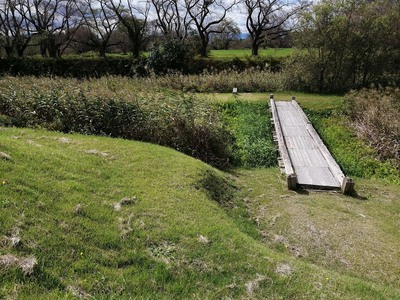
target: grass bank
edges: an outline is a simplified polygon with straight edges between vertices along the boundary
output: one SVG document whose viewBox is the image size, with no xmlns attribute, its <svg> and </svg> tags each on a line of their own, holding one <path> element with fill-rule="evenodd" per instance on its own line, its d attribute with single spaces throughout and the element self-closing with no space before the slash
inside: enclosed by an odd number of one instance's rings
<svg viewBox="0 0 400 300">
<path fill-rule="evenodd" d="M 268 247 L 260 234 L 270 229 L 263 230 L 263 224 L 272 224 L 274 218 L 254 218 L 259 212 L 272 213 L 274 205 L 307 205 L 310 209 L 320 207 L 330 219 L 328 204 L 285 191 L 284 182 L 277 169 L 235 170 L 229 175 L 216 170 L 201 162 L 170 149 L 154 145 L 124 140 L 73 134 L 67 135 L 46 131 L 0 127 L 0 204 L 1 208 L 0 229 L 0 296 L 4 298 L 33 299 L 92 297 L 98 299 L 120 298 L 187 299 L 211 299 L 228 297 L 237 299 L 260 298 L 308 299 L 312 298 L 347 299 L 395 299 L 400 293 L 396 279 L 387 278 L 378 281 L 375 276 L 363 276 L 356 272 L 345 272 L 319 260 L 300 259 L 284 247 Z M 350 231 L 354 214 L 366 214 L 359 221 L 373 219 L 381 230 L 373 232 L 380 242 L 372 245 L 384 250 L 385 256 L 372 262 L 381 262 L 387 255 L 398 256 L 398 236 L 385 246 L 386 236 L 380 235 L 381 231 L 393 232 L 398 211 L 387 208 L 395 208 L 392 196 L 398 194 L 398 187 L 391 187 L 387 195 L 377 204 L 379 194 L 370 189 L 369 201 L 363 202 L 335 194 L 329 203 L 343 202 L 342 215 L 347 217 L 346 229 Z M 388 266 L 394 271 L 397 265 L 387 258 L 387 265 L 371 264 L 364 266 L 375 270 Z M 364 231 L 358 228 L 353 235 L 357 244 L 371 228 L 367 226 Z M 347 215 L 346 204 L 358 210 Z M 282 217 L 275 218 L 275 225 L 286 219 L 282 211 Z M 282 232 L 282 227 L 275 227 L 277 233 Z"/>
</svg>

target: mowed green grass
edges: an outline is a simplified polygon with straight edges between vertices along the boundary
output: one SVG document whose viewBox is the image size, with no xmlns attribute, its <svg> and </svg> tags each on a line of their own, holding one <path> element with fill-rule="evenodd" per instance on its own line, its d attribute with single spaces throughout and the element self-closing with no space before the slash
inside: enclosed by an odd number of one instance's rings
<svg viewBox="0 0 400 300">
<path fill-rule="evenodd" d="M 400 237 L 397 232 L 400 218 L 400 207 L 399 202 L 400 186 L 377 180 L 369 180 L 357 178 L 356 183 L 357 194 L 353 197 L 347 197 L 337 192 L 305 190 L 296 192 L 289 191 L 284 183 L 274 179 L 277 175 L 275 169 L 238 169 L 237 173 L 239 184 L 247 187 L 242 191 L 242 195 L 247 201 L 250 214 L 256 222 L 263 238 L 263 243 L 268 247 L 282 253 L 287 253 L 299 259 L 339 273 L 373 281 L 378 284 L 395 287 L 400 287 L 400 279 L 398 275 L 400 271 Z M 325 283 L 335 279 L 327 275 Z M 394 299 L 400 298 L 399 290 Z M 380 299 L 382 295 L 377 294 L 375 299 Z"/>
<path fill-rule="evenodd" d="M 295 96 L 297 101 L 303 108 L 314 109 L 318 110 L 321 109 L 329 109 L 338 108 L 342 101 L 343 97 L 339 95 L 327 95 L 307 93 L 293 92 L 277 92 L 273 91 L 270 93 L 243 93 L 239 91 L 237 95 L 230 93 L 214 93 L 202 94 L 207 97 L 213 102 L 218 103 L 222 103 L 238 101 L 242 101 L 254 103 L 259 102 L 265 102 L 269 103 L 270 96 L 272 95 L 276 101 L 291 101 L 292 97 Z"/>
<path fill-rule="evenodd" d="M 392 198 L 399 192 L 398 187 L 385 187 L 373 182 L 366 188 L 367 202 L 343 196 L 319 194 L 313 198 L 286 192 L 284 180 L 277 169 L 233 170 L 229 174 L 216 170 L 201 162 L 170 149 L 144 143 L 100 137 L 62 134 L 49 131 L 8 128 L 0 127 L 0 134 L 0 208 L 0 269 L 0 298 L 41 299 L 92 297 L 96 299 L 216 299 L 220 298 L 251 299 L 394 299 L 400 295 L 396 277 L 378 278 L 381 272 L 391 275 L 397 266 L 394 259 L 398 253 L 398 239 L 392 235 L 397 212 Z M 343 235 L 352 234 L 353 239 L 346 249 L 360 249 L 357 243 L 364 240 L 370 230 L 350 227 L 366 220 L 381 229 L 372 232 L 377 239 L 370 254 L 376 254 L 383 248 L 383 255 L 392 255 L 385 266 L 378 263 L 385 258 L 366 260 L 365 266 L 374 276 L 364 275 L 361 271 L 347 272 L 324 261 L 323 255 L 295 256 L 291 251 L 294 237 L 284 231 L 286 226 L 294 230 L 296 223 L 281 224 L 287 217 L 284 211 L 276 218 L 267 214 L 279 213 L 279 205 L 291 206 L 292 202 L 312 214 L 320 207 L 329 220 L 334 222 L 329 213 L 329 205 L 333 205 L 336 213 L 348 219 L 337 218 L 346 229 Z M 4 262 L 4 255 L 13 255 L 21 259 L 33 256 L 38 260 L 32 274 L 24 274 L 18 266 L 7 266 Z M 291 243 L 271 246 L 268 242 L 274 234 L 282 235 Z M 380 235 L 383 231 L 395 239 L 385 246 L 387 235 Z M 357 262 L 362 265 L 362 258 L 368 249 L 364 248 Z M 11 238 L 21 241 L 12 247 Z M 324 230 L 329 230 L 321 215 Z M 372 186 L 376 184 L 382 187 L 376 191 Z M 311 222 L 305 218 L 304 226 Z M 382 192 L 389 193 L 382 198 Z"/>
<path fill-rule="evenodd" d="M 250 57 L 251 55 L 251 49 L 230 49 L 228 50 L 210 50 L 210 55 L 209 53 L 210 58 L 228 59 L 231 58 L 241 58 Z M 266 49 L 260 49 L 259 52 L 259 57 L 269 57 L 278 58 L 287 57 L 293 54 L 294 49 L 292 48 L 270 48 Z"/>
</svg>

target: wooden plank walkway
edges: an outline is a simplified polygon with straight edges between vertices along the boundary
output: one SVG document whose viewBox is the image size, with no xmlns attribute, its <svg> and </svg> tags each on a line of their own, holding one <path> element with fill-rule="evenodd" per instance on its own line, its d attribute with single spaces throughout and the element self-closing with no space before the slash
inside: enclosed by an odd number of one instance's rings
<svg viewBox="0 0 400 300">
<path fill-rule="evenodd" d="M 353 181 L 345 177 L 339 166 L 333 158 L 302 110 L 295 100 L 291 101 L 274 101 L 271 97 L 270 104 L 280 153 L 288 179 L 288 185 L 289 189 L 295 189 L 298 185 L 306 187 L 329 189 L 341 189 L 345 193 L 350 193 L 354 185 Z"/>
</svg>

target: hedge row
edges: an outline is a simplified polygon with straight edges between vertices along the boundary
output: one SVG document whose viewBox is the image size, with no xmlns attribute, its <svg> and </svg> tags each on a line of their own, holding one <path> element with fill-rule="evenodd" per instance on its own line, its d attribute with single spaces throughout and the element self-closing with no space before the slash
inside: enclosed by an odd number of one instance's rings
<svg viewBox="0 0 400 300">
<path fill-rule="evenodd" d="M 147 58 L 143 57 L 136 59 L 129 57 L 108 57 L 106 58 L 63 58 L 59 59 L 43 58 L 22 58 L 0 59 L 0 76 L 8 75 L 15 76 L 51 76 L 81 78 L 98 78 L 106 75 L 135 77 L 136 76 L 147 76 L 152 72 L 147 67 Z M 279 58 L 261 58 L 255 59 L 249 58 L 241 59 L 237 58 L 231 59 L 218 59 L 196 58 L 189 65 L 187 72 L 189 74 L 199 74 L 206 70 L 216 71 L 220 71 L 232 68 L 239 71 L 243 71 L 250 68 L 256 68 L 262 70 L 280 71 L 282 62 Z"/>
<path fill-rule="evenodd" d="M 86 78 L 96 78 L 108 75 L 122 76 L 145 75 L 146 73 L 145 64 L 145 59 L 142 58 L 138 59 L 115 57 L 110 57 L 108 58 L 77 58 L 63 59 L 41 58 L 21 58 L 0 59 L 0 75 L 23 76 L 54 76 L 63 77 Z"/>
</svg>

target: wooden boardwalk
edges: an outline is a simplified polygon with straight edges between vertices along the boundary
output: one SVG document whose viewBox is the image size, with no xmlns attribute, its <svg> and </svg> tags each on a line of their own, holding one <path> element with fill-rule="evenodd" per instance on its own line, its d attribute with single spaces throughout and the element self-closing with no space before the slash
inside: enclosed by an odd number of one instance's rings
<svg viewBox="0 0 400 300">
<path fill-rule="evenodd" d="M 290 101 L 275 101 L 271 98 L 270 103 L 281 159 L 286 173 L 288 177 L 288 185 L 289 189 L 294 189 L 298 186 L 326 189 L 341 189 L 345 193 L 350 193 L 354 184 L 351 180 L 345 177 L 339 166 L 333 158 L 304 113 L 295 100 Z"/>
</svg>

